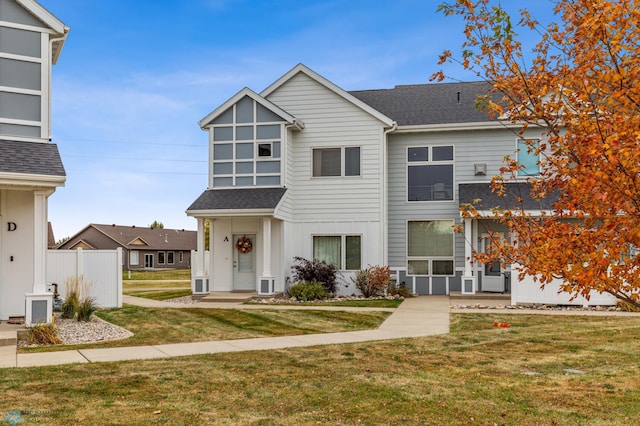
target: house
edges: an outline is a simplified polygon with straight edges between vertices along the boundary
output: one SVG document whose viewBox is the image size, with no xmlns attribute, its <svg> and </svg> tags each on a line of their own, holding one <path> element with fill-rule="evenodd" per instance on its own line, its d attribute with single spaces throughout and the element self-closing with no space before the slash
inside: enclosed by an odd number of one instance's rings
<svg viewBox="0 0 640 426">
<path fill-rule="evenodd" d="M 528 166 L 526 172 L 535 175 L 536 159 L 524 150 L 518 150 L 523 138 L 542 138 L 541 132 L 532 130 L 519 137 L 519 128 L 494 120 L 475 108 L 477 96 L 488 94 L 489 86 L 483 82 L 406 85 L 390 89 L 347 92 L 301 63 L 259 93 L 245 87 L 198 123 L 209 135 L 210 161 L 207 188 L 187 210 L 187 214 L 197 219 L 199 239 L 192 277 L 194 292 L 253 290 L 265 294 L 283 291 L 291 284 L 291 265 L 295 256 L 325 260 L 338 266 L 341 274 L 340 294 L 356 293 L 351 277 L 366 265 L 389 265 L 398 281 L 405 284 L 412 293 L 428 295 L 487 292 L 511 293 L 512 303 L 518 303 L 526 285 L 534 298 L 547 301 L 535 284 L 521 282 L 498 264 L 482 265 L 470 262 L 472 250 L 491 250 L 486 230 L 507 233 L 492 221 L 461 219 L 460 205 L 481 197 L 491 203 L 490 176 L 498 174 L 507 154 Z M 205 220 L 210 223 L 209 243 L 213 254 L 206 261 L 203 236 Z M 454 225 L 464 225 L 464 234 L 454 233 Z M 520 188 L 514 181 L 508 185 L 510 191 Z M 569 297 L 561 294 L 562 302 L 569 303 Z M 530 206 L 540 212 L 545 206 Z"/>
<path fill-rule="evenodd" d="M 56 248 L 62 250 L 76 249 L 91 250 L 102 250 L 122 248 L 123 254 L 123 269 L 127 270 L 146 269 L 186 269 L 190 267 L 191 257 L 191 251 L 196 249 L 197 231 L 144 227 L 95 224 L 90 224 Z"/>
<path fill-rule="evenodd" d="M 51 143 L 51 68 L 57 61 L 65 42 L 69 28 L 34 0 L 0 0 L 0 320 L 24 316 L 28 324 L 35 322 L 50 322 L 53 296 L 46 292 L 46 262 L 48 233 L 47 200 L 57 188 L 65 184 L 66 174 L 56 145 Z"/>
</svg>

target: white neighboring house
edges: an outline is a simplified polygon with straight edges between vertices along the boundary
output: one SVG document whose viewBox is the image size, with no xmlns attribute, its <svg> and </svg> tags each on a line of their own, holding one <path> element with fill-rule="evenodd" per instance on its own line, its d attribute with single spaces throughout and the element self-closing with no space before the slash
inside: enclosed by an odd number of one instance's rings
<svg viewBox="0 0 640 426">
<path fill-rule="evenodd" d="M 57 61 L 70 29 L 34 0 L 0 0 L 0 321 L 13 316 L 25 316 L 27 324 L 51 321 L 52 295 L 46 292 L 46 265 L 48 226 L 48 197 L 59 187 L 65 184 L 66 174 L 56 145 L 51 143 L 50 103 L 51 93 L 51 68 Z"/>
<path fill-rule="evenodd" d="M 555 293 L 551 286 L 543 292 L 528 278 L 520 282 L 510 268 L 468 262 L 473 250 L 490 250 L 485 230 L 506 231 L 493 221 L 464 220 L 465 234 L 454 233 L 453 226 L 461 224 L 460 205 L 481 197 L 487 209 L 497 205 L 490 188 L 491 176 L 499 173 L 505 154 L 519 159 L 529 176 L 535 176 L 536 159 L 519 150 L 521 136 L 475 108 L 477 95 L 485 95 L 490 87 L 482 82 L 408 85 L 388 89 L 347 92 L 300 63 L 260 93 L 244 88 L 198 123 L 209 135 L 209 173 L 207 189 L 186 211 L 197 219 L 199 239 L 191 282 L 195 293 L 218 291 L 257 291 L 265 295 L 283 291 L 291 284 L 291 267 L 295 256 L 335 263 L 340 271 L 339 294 L 357 293 L 350 279 L 356 271 L 369 265 L 389 265 L 397 279 L 415 294 L 436 294 L 492 292 L 511 294 L 511 303 L 604 304 L 616 303 L 610 296 L 594 295 L 590 303 L 583 299 L 569 301 L 569 295 Z M 209 243 L 211 256 L 204 255 L 204 221 L 210 221 Z M 527 199 L 527 209 L 538 212 L 546 208 Z M 541 139 L 541 134 L 530 130 L 524 137 Z M 520 184 L 514 181 L 507 186 L 512 193 Z"/>
</svg>

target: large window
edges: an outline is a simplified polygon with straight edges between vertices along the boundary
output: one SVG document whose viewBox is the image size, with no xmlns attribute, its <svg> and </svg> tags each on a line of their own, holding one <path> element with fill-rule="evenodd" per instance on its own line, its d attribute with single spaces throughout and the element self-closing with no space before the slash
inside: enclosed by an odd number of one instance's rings
<svg viewBox="0 0 640 426">
<path fill-rule="evenodd" d="M 519 167 L 518 172 L 518 176 L 539 176 L 540 172 L 539 162 L 540 158 L 538 151 L 539 151 L 539 140 L 537 139 L 524 140 L 520 138 L 517 142 L 517 158 Z"/>
<path fill-rule="evenodd" d="M 131 250 L 129 253 L 130 258 L 129 260 L 129 264 L 132 265 L 138 265 L 139 263 L 139 251 L 137 250 Z"/>
<path fill-rule="evenodd" d="M 408 201 L 449 201 L 454 199 L 454 169 L 453 165 L 454 161 L 454 151 L 453 146 L 421 146 L 417 147 L 409 147 L 407 151 L 407 196 Z"/>
<path fill-rule="evenodd" d="M 326 177 L 349 176 L 360 176 L 361 172 L 360 157 L 360 147 L 340 147 L 336 148 L 329 148 L 313 149 L 313 177 Z"/>
<path fill-rule="evenodd" d="M 409 221 L 407 227 L 407 253 L 408 275 L 441 276 L 450 276 L 454 275 L 454 233 L 452 220 L 435 220 L 433 221 Z"/>
<path fill-rule="evenodd" d="M 361 270 L 361 236 L 343 235 L 335 236 L 313 236 L 313 255 L 315 260 L 324 261 L 330 264 L 334 264 L 339 270 Z"/>
</svg>

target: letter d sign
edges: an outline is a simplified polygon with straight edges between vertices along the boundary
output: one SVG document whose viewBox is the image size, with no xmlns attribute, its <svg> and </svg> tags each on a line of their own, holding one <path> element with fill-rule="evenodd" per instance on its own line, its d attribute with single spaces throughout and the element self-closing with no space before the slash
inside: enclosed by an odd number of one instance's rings
<svg viewBox="0 0 640 426">
<path fill-rule="evenodd" d="M 8 221 L 7 226 L 8 224 L 7 229 L 10 233 L 11 232 L 15 231 L 17 228 L 17 224 L 14 222 L 9 222 Z"/>
</svg>

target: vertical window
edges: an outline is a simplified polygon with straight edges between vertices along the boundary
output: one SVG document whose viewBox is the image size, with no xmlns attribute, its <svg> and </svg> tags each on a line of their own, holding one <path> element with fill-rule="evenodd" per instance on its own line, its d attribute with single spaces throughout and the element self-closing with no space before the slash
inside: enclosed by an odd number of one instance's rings
<svg viewBox="0 0 640 426">
<path fill-rule="evenodd" d="M 313 236 L 313 251 L 314 259 L 335 265 L 340 270 L 357 270 L 361 269 L 361 236 Z"/>
<path fill-rule="evenodd" d="M 360 147 L 343 147 L 341 148 L 329 148 L 313 149 L 312 170 L 312 177 L 361 176 L 361 162 Z"/>
<path fill-rule="evenodd" d="M 517 159 L 519 167 L 518 172 L 518 176 L 539 176 L 540 172 L 539 162 L 540 158 L 539 153 L 539 139 L 528 139 L 530 140 L 519 139 L 517 142 Z"/>
<path fill-rule="evenodd" d="M 138 265 L 139 263 L 139 251 L 135 250 L 131 250 L 129 254 L 129 264 L 132 265 Z"/>
<path fill-rule="evenodd" d="M 178 261 L 179 263 L 183 263 L 184 261 L 183 255 L 183 251 L 179 251 L 178 254 Z"/>
<path fill-rule="evenodd" d="M 436 220 L 434 221 L 409 221 L 407 227 L 407 253 L 408 275 L 424 275 L 441 276 L 454 275 L 454 233 L 452 220 Z"/>
<path fill-rule="evenodd" d="M 159 251 L 158 254 L 158 264 L 165 264 L 165 254 L 167 254 L 163 251 Z"/>
<path fill-rule="evenodd" d="M 174 258 L 174 252 L 172 251 L 168 251 L 167 254 L 167 263 L 169 264 L 173 264 L 175 263 Z"/>
<path fill-rule="evenodd" d="M 420 147 L 409 147 L 407 153 L 407 197 L 408 201 L 442 201 L 453 200 L 454 192 L 454 170 L 453 166 L 454 156 L 454 150 L 453 146 L 422 146 Z"/>
</svg>

